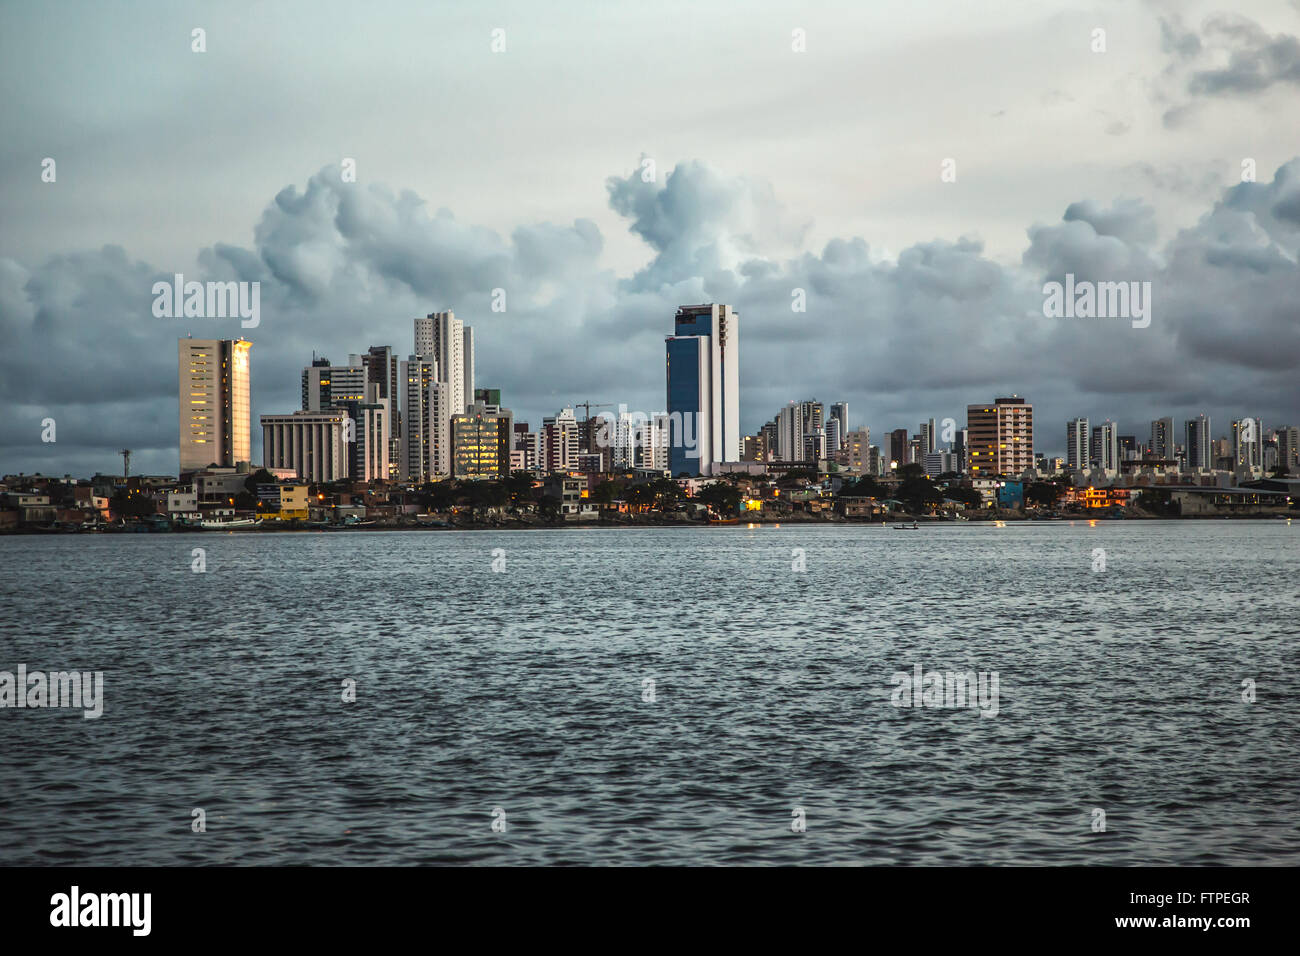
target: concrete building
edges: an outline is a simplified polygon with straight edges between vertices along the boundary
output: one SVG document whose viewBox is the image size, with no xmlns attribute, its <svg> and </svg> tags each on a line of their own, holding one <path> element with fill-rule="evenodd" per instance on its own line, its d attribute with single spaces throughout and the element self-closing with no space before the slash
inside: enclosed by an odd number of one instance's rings
<svg viewBox="0 0 1300 956">
<path fill-rule="evenodd" d="M 178 340 L 179 460 L 182 474 L 210 466 L 230 467 L 251 461 L 251 421 L 249 355 L 251 343 L 242 339 L 230 340 L 183 338 Z"/>
<path fill-rule="evenodd" d="M 846 440 L 849 433 L 848 418 L 848 407 L 846 402 L 838 402 L 831 405 L 830 420 L 838 422 L 838 435 L 840 439 L 840 444 L 835 450 L 837 451 L 843 449 L 843 442 Z M 830 433 L 828 428 L 828 437 Z"/>
<path fill-rule="evenodd" d="M 349 445 L 348 452 L 349 477 L 361 481 L 388 480 L 391 475 L 390 446 L 390 410 L 387 398 L 369 402 L 348 401 L 340 404 L 336 410 L 343 412 L 352 423 L 345 422 L 344 440 Z M 378 388 L 372 384 L 367 389 L 373 393 Z"/>
<path fill-rule="evenodd" d="M 1175 442 L 1173 420 L 1172 416 L 1151 421 L 1150 451 L 1155 458 L 1164 460 L 1173 459 L 1175 455 Z"/>
<path fill-rule="evenodd" d="M 1066 463 L 1068 468 L 1075 470 L 1086 470 L 1089 466 L 1091 459 L 1090 432 L 1089 422 L 1088 418 L 1077 418 L 1067 423 Z"/>
<path fill-rule="evenodd" d="M 430 313 L 427 317 L 414 319 L 415 355 L 436 361 L 440 380 L 448 384 L 449 415 L 461 414 L 474 399 L 474 376 L 473 334 L 451 311 Z"/>
<path fill-rule="evenodd" d="M 501 477 L 510 474 L 513 430 L 513 415 L 510 410 L 475 401 L 463 414 L 451 416 L 452 476 L 458 478 L 472 479 Z"/>
<path fill-rule="evenodd" d="M 970 465 L 970 474 L 974 477 L 984 478 L 996 475 L 1019 475 L 1033 467 L 1033 429 L 1032 406 L 1019 396 L 997 398 L 994 403 L 986 405 L 968 405 L 967 413 Z"/>
<path fill-rule="evenodd" d="M 899 468 L 908 463 L 910 453 L 908 431 L 904 428 L 892 430 L 889 437 L 889 463 L 886 470 L 893 470 Z"/>
<path fill-rule="evenodd" d="M 346 402 L 366 401 L 368 372 L 360 363 L 349 366 L 336 366 L 331 364 L 328 358 L 321 357 L 314 359 L 310 367 L 304 368 L 302 374 L 302 410 L 318 412 L 333 410 Z"/>
<path fill-rule="evenodd" d="M 1116 424 L 1108 420 L 1100 425 L 1093 427 L 1090 448 L 1090 464 L 1105 471 L 1117 471 L 1120 466 L 1120 446 Z"/>
<path fill-rule="evenodd" d="M 870 428 L 865 426 L 848 433 L 845 443 L 845 448 L 847 452 L 847 468 L 851 471 L 861 474 L 872 474 L 871 463 Z"/>
<path fill-rule="evenodd" d="M 817 436 L 823 436 L 824 407 L 816 399 L 797 402 L 791 402 L 779 411 L 775 421 L 775 461 L 810 461 L 811 448 L 823 448 L 823 442 L 816 440 Z M 817 459 L 825 457 L 824 453 L 816 455 Z"/>
<path fill-rule="evenodd" d="M 674 475 L 681 473 L 708 475 L 714 462 L 738 462 L 741 458 L 741 435 L 739 423 L 738 315 L 728 304 L 681 306 L 676 312 L 674 334 L 666 338 L 666 376 L 667 410 L 672 428 L 670 455 L 670 467 Z"/>
<path fill-rule="evenodd" d="M 263 463 L 269 469 L 291 469 L 300 480 L 316 483 L 338 481 L 349 477 L 349 446 L 344 440 L 346 413 L 341 410 L 323 412 L 298 411 L 288 415 L 262 415 L 261 422 L 263 433 Z"/>
<path fill-rule="evenodd" d="M 1281 426 L 1276 431 L 1276 437 L 1278 456 L 1278 466 L 1285 469 L 1295 477 L 1300 470 L 1300 427 L 1294 426 Z"/>
<path fill-rule="evenodd" d="M 1210 470 L 1215 464 L 1215 452 L 1211 435 L 1211 420 L 1202 413 L 1196 419 L 1185 421 L 1186 439 L 1185 458 L 1188 471 Z"/>
<path fill-rule="evenodd" d="M 549 473 L 576 469 L 579 448 L 578 443 L 578 425 L 573 407 L 565 407 L 557 415 L 545 417 L 540 435 L 540 463 L 542 470 Z"/>
<path fill-rule="evenodd" d="M 1257 417 L 1237 420 L 1232 423 L 1232 451 L 1235 469 L 1258 469 L 1263 467 L 1263 428 L 1261 420 Z"/>
</svg>

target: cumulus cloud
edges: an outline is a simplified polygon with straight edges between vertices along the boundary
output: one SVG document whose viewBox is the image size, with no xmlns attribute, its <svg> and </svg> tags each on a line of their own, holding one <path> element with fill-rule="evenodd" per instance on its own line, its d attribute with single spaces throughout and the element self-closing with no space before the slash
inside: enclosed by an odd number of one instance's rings
<svg viewBox="0 0 1300 956">
<path fill-rule="evenodd" d="M 803 248 L 807 225 L 782 207 L 773 188 L 692 160 L 647 183 L 637 171 L 605 181 L 609 204 L 647 244 L 649 261 L 632 275 L 618 276 L 600 264 L 604 237 L 592 221 L 521 224 L 508 235 L 461 220 L 412 193 L 341 181 L 334 167 L 278 192 L 255 225 L 253 248 L 218 243 L 200 252 L 200 279 L 238 279 L 262 282 L 262 324 L 245 332 L 234 319 L 155 319 L 150 312 L 152 283 L 179 271 L 172 263 L 145 264 L 115 246 L 27 263 L 0 259 L 0 395 L 14 412 L 0 426 L 1 470 L 87 473 L 115 468 L 114 451 L 132 446 L 137 470 L 175 472 L 177 336 L 186 334 L 253 339 L 254 416 L 294 409 L 300 372 L 315 350 L 339 361 L 374 344 L 411 351 L 411 318 L 449 307 L 476 328 L 478 384 L 500 386 L 516 414 L 535 423 L 562 405 L 590 399 L 653 412 L 663 408 L 663 342 L 678 304 L 729 301 L 741 312 L 742 427 L 752 432 L 791 399 L 847 400 L 852 424 L 870 424 L 875 435 L 931 417 L 963 418 L 965 405 L 1015 391 L 1036 404 L 1038 449 L 1059 452 L 1068 417 L 1120 418 L 1122 429 L 1143 434 L 1150 417 L 1210 413 L 1219 427 L 1229 415 L 1262 415 L 1267 425 L 1300 418 L 1300 266 L 1300 160 L 1292 160 L 1267 181 L 1226 189 L 1200 219 L 1158 249 L 1155 212 L 1141 200 L 1079 198 L 1054 221 L 1032 225 L 1019 263 L 996 263 L 975 236 L 938 237 L 885 257 L 860 237 L 834 238 L 817 250 Z M 1070 274 L 1099 281 L 1150 281 L 1155 311 L 1150 328 L 1134 330 L 1126 320 L 1044 318 L 1042 285 Z M 59 422 L 58 443 L 41 445 L 39 421 L 48 414 Z M 494 288 L 507 292 L 507 312 L 490 311 Z M 792 311 L 794 290 L 804 290 L 807 312 Z"/>
</svg>

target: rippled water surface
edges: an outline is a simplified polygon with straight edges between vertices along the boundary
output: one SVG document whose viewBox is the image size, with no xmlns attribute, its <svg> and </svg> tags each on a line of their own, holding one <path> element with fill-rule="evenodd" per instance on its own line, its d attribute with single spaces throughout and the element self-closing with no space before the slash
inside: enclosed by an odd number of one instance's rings
<svg viewBox="0 0 1300 956">
<path fill-rule="evenodd" d="M 0 670 L 103 670 L 105 713 L 92 721 L 71 710 L 0 709 L 0 863 L 154 864 L 447 863 L 524 864 L 1300 864 L 1300 649 L 1300 522 L 1266 520 L 937 526 L 904 532 L 876 525 L 385 533 L 0 537 Z M 891 706 L 892 675 L 919 664 L 927 670 L 997 671 L 1000 712 Z M 191 572 L 191 548 L 206 548 L 207 573 Z M 793 808 L 805 809 L 807 833 L 791 832 Z M 193 809 L 206 811 L 207 832 L 191 832 Z M 1257 681 L 1255 703 L 1242 702 L 1244 679 Z M 506 833 L 492 832 L 493 809 L 505 811 Z M 356 702 L 342 701 L 343 680 L 356 680 Z M 1093 832 L 1094 809 L 1105 810 L 1106 832 Z M 1093 572 L 1095 548 L 1105 549 L 1106 571 Z M 492 571 L 494 548 L 504 548 L 505 570 Z M 807 571 L 791 570 L 801 547 Z"/>
</svg>

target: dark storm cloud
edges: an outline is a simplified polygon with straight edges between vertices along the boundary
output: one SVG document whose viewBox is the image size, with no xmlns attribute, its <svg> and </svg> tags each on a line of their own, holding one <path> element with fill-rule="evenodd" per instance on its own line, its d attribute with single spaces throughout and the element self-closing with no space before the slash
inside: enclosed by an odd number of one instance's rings
<svg viewBox="0 0 1300 956">
<path fill-rule="evenodd" d="M 635 275 L 620 277 L 600 266 L 603 237 L 591 221 L 521 225 L 508 236 L 430 209 L 420 197 L 374 185 L 343 183 L 332 166 L 274 197 L 254 230 L 254 248 L 218 244 L 201 252 L 199 280 L 234 278 L 262 282 L 262 323 L 245 332 L 236 320 L 153 318 L 151 284 L 181 269 L 138 262 L 118 247 L 54 257 L 35 265 L 0 259 L 0 394 L 13 413 L 0 426 L 5 470 L 88 471 L 113 468 L 116 448 L 133 447 L 137 470 L 175 471 L 175 338 L 184 334 L 252 338 L 255 416 L 297 408 L 300 371 L 316 350 L 339 362 L 375 343 L 410 352 L 412 317 L 449 306 L 476 328 L 478 384 L 500 386 L 517 414 L 530 421 L 586 398 L 653 412 L 663 408 L 663 343 L 677 305 L 711 300 L 732 302 L 741 314 L 742 427 L 752 431 L 790 399 L 848 400 L 852 424 L 870 424 L 876 437 L 929 417 L 964 419 L 964 405 L 1017 391 L 1035 403 L 1039 449 L 1058 450 L 1067 417 L 1131 417 L 1120 426 L 1142 434 L 1150 417 L 1210 412 L 1220 427 L 1228 415 L 1261 414 L 1268 425 L 1300 417 L 1300 313 L 1300 160 L 1292 160 L 1269 181 L 1228 188 L 1200 221 L 1157 249 L 1154 212 L 1141 201 L 1078 199 L 1054 223 L 1032 226 L 1020 264 L 996 263 L 975 238 L 933 239 L 883 257 L 859 237 L 831 239 L 818 253 L 799 249 L 805 227 L 785 213 L 770 186 L 729 175 L 701 162 L 685 163 L 647 183 L 639 170 L 606 181 L 610 204 L 648 244 L 652 257 Z M 1155 299 L 1152 326 L 1135 330 L 1123 319 L 1045 319 L 1041 286 L 1068 273 L 1101 281 L 1150 281 Z M 57 444 L 41 445 L 39 421 L 48 414 L 60 423 Z M 507 312 L 491 311 L 493 289 L 506 291 Z M 807 311 L 791 309 L 801 289 Z"/>
<path fill-rule="evenodd" d="M 1194 98 L 1237 96 L 1261 92 L 1277 86 L 1290 87 L 1300 86 L 1300 38 L 1285 33 L 1271 34 L 1254 21 L 1236 14 L 1216 14 L 1206 19 L 1199 33 L 1184 27 L 1176 17 L 1161 19 L 1162 48 L 1172 59 L 1163 76 L 1186 98 L 1168 107 L 1164 115 L 1165 126 L 1181 126 L 1192 115 Z"/>
</svg>

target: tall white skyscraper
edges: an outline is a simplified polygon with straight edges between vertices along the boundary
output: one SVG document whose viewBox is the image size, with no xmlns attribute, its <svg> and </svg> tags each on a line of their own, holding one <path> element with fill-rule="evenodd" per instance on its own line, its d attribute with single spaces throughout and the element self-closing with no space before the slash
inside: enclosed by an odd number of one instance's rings
<svg viewBox="0 0 1300 956">
<path fill-rule="evenodd" d="M 226 340 L 183 338 L 178 341 L 179 462 L 180 473 L 188 472 L 214 465 L 229 467 L 251 460 L 251 419 L 249 361 L 250 342 L 242 339 Z"/>
<path fill-rule="evenodd" d="M 1097 467 L 1107 470 L 1115 470 L 1119 468 L 1119 446 L 1117 426 L 1109 420 L 1092 428 L 1091 455 L 1091 462 Z"/>
<path fill-rule="evenodd" d="M 740 461 L 743 444 L 739 426 L 738 316 L 728 304 L 705 304 L 679 307 L 675 317 L 675 333 L 666 339 L 667 375 L 667 410 L 673 432 L 669 457 L 671 473 L 710 474 L 714 463 Z"/>
<path fill-rule="evenodd" d="M 402 389 L 403 423 L 400 468 L 400 475 L 403 480 L 418 482 L 430 480 L 435 473 L 433 450 L 434 445 L 433 418 L 437 380 L 437 362 L 429 358 L 413 355 L 409 359 L 399 363 L 399 380 Z"/>
<path fill-rule="evenodd" d="M 462 414 L 467 406 L 473 403 L 473 341 L 472 330 L 468 330 L 452 311 L 430 313 L 427 317 L 414 319 L 415 354 L 437 362 L 439 380 L 448 384 L 452 406 L 451 414 Z M 467 364 L 467 347 L 469 351 Z"/>
</svg>

